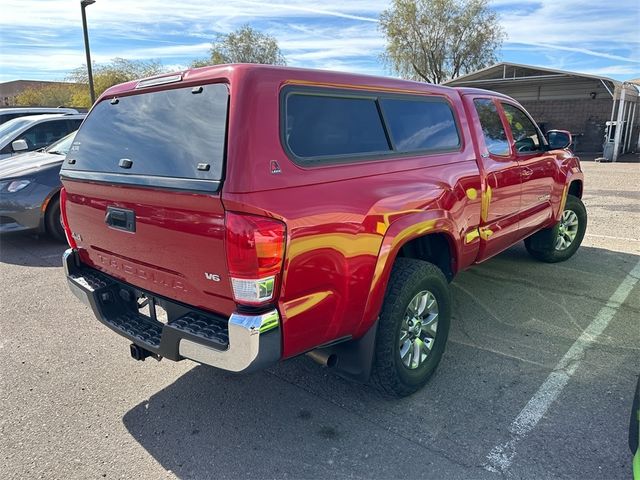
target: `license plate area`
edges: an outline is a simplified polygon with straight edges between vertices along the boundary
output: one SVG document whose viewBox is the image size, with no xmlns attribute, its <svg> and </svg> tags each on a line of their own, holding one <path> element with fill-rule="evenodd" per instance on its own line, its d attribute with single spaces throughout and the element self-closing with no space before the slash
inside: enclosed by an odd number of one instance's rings
<svg viewBox="0 0 640 480">
<path fill-rule="evenodd" d="M 137 299 L 138 312 L 151 320 L 166 324 L 169 322 L 169 315 L 165 307 L 163 307 L 160 300 L 153 296 L 142 293 Z"/>
</svg>

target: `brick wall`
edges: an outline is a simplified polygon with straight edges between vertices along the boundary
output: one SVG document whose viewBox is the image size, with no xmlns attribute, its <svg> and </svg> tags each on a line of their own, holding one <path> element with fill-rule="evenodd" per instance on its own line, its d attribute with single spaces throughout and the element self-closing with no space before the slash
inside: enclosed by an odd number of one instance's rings
<svg viewBox="0 0 640 480">
<path fill-rule="evenodd" d="M 596 99 L 552 100 L 525 101 L 521 103 L 538 123 L 544 123 L 545 130 L 556 129 L 563 129 L 568 130 L 575 134 L 583 134 L 577 137 L 576 152 L 601 152 L 604 139 L 605 122 L 610 120 L 612 101 L 606 98 Z"/>
</svg>

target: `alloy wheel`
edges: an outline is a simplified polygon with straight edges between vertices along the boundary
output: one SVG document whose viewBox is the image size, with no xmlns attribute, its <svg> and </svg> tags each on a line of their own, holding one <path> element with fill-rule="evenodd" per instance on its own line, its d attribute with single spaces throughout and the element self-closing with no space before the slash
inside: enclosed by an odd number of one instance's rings
<svg viewBox="0 0 640 480">
<path fill-rule="evenodd" d="M 416 369 L 426 361 L 434 345 L 438 323 L 438 304 L 436 298 L 431 292 L 424 290 L 415 295 L 408 305 L 400 328 L 399 345 L 399 354 L 404 366 L 410 369 Z"/>
<path fill-rule="evenodd" d="M 577 214 L 571 210 L 565 210 L 562 215 L 558 231 L 558 235 L 556 239 L 555 248 L 558 251 L 563 251 L 570 247 L 576 237 L 578 230 L 578 223 L 579 223 Z"/>
</svg>

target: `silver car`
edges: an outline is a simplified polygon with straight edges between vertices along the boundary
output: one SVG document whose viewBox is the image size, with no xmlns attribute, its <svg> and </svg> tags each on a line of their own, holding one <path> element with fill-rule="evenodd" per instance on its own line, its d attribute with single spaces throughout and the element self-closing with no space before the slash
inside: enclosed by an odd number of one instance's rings
<svg viewBox="0 0 640 480">
<path fill-rule="evenodd" d="M 75 114 L 79 113 L 76 109 L 60 107 L 11 107 L 9 108 L 0 108 L 0 124 L 1 124 L 18 117 L 35 115 L 48 114 Z"/>
<path fill-rule="evenodd" d="M 40 233 L 48 233 L 57 240 L 64 241 L 65 237 L 60 221 L 60 215 L 59 192 L 61 188 L 59 173 L 62 164 L 75 136 L 73 132 L 44 150 L 25 154 L 13 157 L 8 161 L 0 162 L 0 233 L 23 231 L 31 230 Z"/>
<path fill-rule="evenodd" d="M 71 132 L 78 129 L 86 114 L 48 114 L 46 115 L 36 115 L 16 118 L 0 125 L 0 164 L 9 157 L 19 154 L 44 148 L 52 144 Z"/>
</svg>

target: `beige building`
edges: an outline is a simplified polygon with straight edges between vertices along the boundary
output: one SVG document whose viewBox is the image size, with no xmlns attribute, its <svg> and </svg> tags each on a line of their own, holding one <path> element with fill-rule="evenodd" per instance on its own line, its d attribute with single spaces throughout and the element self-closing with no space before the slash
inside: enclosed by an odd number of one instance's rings
<svg viewBox="0 0 640 480">
<path fill-rule="evenodd" d="M 17 80 L 0 83 L 0 107 L 7 107 L 16 106 L 16 97 L 22 92 L 28 89 L 43 87 L 43 86 L 59 84 L 64 85 L 75 85 L 75 84 L 67 82 L 42 81 L 36 80 Z"/>
<path fill-rule="evenodd" d="M 503 62 L 445 82 L 449 86 L 475 87 L 500 92 L 518 100 L 540 124 L 542 130 L 562 129 L 571 131 L 574 137 L 574 148 L 578 153 L 602 155 L 613 161 L 620 155 L 640 150 L 640 96 L 636 83 L 640 84 L 640 79 L 624 82 L 605 77 L 528 65 Z"/>
</svg>

